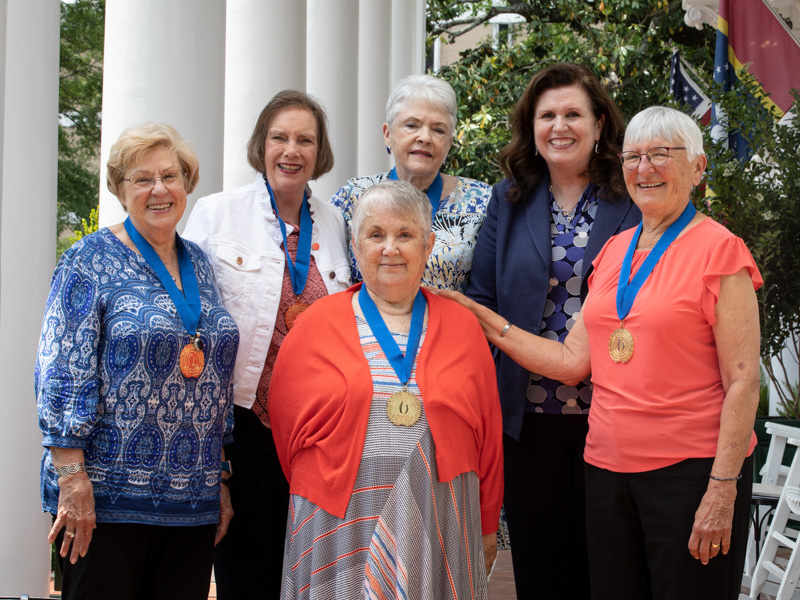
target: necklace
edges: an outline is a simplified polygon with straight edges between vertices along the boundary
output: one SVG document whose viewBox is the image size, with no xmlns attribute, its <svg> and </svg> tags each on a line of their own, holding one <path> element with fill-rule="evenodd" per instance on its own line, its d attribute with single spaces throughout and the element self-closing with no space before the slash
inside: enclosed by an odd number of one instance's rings
<svg viewBox="0 0 800 600">
<path fill-rule="evenodd" d="M 552 197 L 564 217 L 570 224 L 575 215 L 571 213 L 573 212 L 577 213 L 573 207 L 573 211 L 568 211 L 564 209 L 555 196 L 552 185 L 551 183 L 548 187 Z"/>
</svg>

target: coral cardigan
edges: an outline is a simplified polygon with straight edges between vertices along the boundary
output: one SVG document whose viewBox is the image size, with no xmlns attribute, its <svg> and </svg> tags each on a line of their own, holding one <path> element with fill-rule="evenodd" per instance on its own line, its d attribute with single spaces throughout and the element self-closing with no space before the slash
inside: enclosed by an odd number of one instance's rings
<svg viewBox="0 0 800 600">
<path fill-rule="evenodd" d="M 368 363 L 363 354 L 351 302 L 360 284 L 345 291 L 320 299 L 304 312 L 285 339 L 277 358 L 269 391 L 269 413 L 278 456 L 292 493 L 302 496 L 340 519 L 345 515 L 360 463 L 373 393 L 373 384 Z M 463 473 L 475 471 L 480 481 L 482 532 L 486 534 L 496 531 L 503 493 L 502 421 L 492 356 L 476 317 L 461 306 L 423 290 L 428 310 L 427 331 L 416 360 L 416 379 L 422 394 L 426 414 L 435 444 L 440 481 L 448 481 Z"/>
</svg>

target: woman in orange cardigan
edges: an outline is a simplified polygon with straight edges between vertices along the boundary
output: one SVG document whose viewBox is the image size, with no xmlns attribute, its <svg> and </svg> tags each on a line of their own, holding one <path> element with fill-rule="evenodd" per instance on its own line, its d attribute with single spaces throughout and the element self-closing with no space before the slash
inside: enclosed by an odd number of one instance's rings
<svg viewBox="0 0 800 600">
<path fill-rule="evenodd" d="M 354 598 L 366 588 L 371 596 L 394 598 L 488 597 L 487 575 L 495 556 L 495 538 L 503 490 L 501 420 L 493 361 L 477 320 L 464 308 L 420 289 L 420 280 L 433 244 L 430 203 L 420 191 L 403 181 L 375 185 L 363 194 L 353 215 L 353 250 L 362 269 L 363 284 L 317 302 L 303 314 L 287 337 L 276 362 L 268 401 L 275 444 L 291 493 L 284 560 L 282 598 Z M 485 561 L 487 569 L 474 568 Z"/>
</svg>

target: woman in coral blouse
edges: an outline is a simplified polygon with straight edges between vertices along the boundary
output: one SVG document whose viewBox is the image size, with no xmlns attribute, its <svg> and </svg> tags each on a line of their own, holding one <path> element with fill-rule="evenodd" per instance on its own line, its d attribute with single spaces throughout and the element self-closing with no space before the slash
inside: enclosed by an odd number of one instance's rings
<svg viewBox="0 0 800 600">
<path fill-rule="evenodd" d="M 589 295 L 573 328 L 563 343 L 540 338 L 521 330 L 496 313 L 454 292 L 440 292 L 470 308 L 479 318 L 489 341 L 527 368 L 562 381 L 580 381 L 591 372 L 594 391 L 586 448 L 587 527 L 592 595 L 594 600 L 664 598 L 732 599 L 738 597 L 746 547 L 752 474 L 753 427 L 759 390 L 759 323 L 755 291 L 763 282 L 744 241 L 693 208 L 690 192 L 701 181 L 706 164 L 700 130 L 691 118 L 673 109 L 652 106 L 635 116 L 629 124 L 620 156 L 628 192 L 642 213 L 642 224 L 611 238 L 595 260 Z"/>
</svg>

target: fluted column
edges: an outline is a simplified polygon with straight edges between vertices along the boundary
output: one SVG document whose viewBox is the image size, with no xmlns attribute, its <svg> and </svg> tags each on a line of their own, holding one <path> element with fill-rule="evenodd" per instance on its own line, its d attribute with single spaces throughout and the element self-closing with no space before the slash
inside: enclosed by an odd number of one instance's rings
<svg viewBox="0 0 800 600">
<path fill-rule="evenodd" d="M 359 115 L 358 96 L 358 42 L 359 0 L 307 0 L 307 73 L 306 90 L 322 102 L 327 112 L 330 124 L 330 135 L 336 163 L 331 173 L 311 184 L 316 197 L 329 198 L 347 178 L 354 176 L 357 168 L 357 148 Z"/>
<path fill-rule="evenodd" d="M 108 0 L 106 6 L 100 196 L 100 226 L 121 222 L 126 216 L 118 201 L 105 187 L 105 166 L 110 148 L 124 128 L 148 121 L 165 122 L 173 126 L 190 142 L 200 160 L 200 182 L 189 201 L 184 222 L 195 199 L 222 188 L 222 159 L 225 37 L 225 0 Z"/>
<path fill-rule="evenodd" d="M 0 454 L 5 458 L 0 511 L 0 596 L 48 595 L 51 548 L 46 541 L 50 520 L 41 511 L 39 488 L 39 467 L 42 451 L 33 386 L 33 369 L 44 307 L 55 262 L 57 172 L 58 73 L 60 6 L 59 0 L 0 0 L 0 174 L 0 379 L 2 386 L 0 405 Z"/>
<path fill-rule="evenodd" d="M 306 85 L 306 3 L 301 1 L 271 0 L 227 0 L 225 78 L 224 155 L 223 189 L 229 189 L 252 182 L 254 171 L 247 163 L 246 147 L 259 113 L 274 94 L 288 88 L 304 90 Z"/>
<path fill-rule="evenodd" d="M 425 72 L 425 0 L 392 0 L 392 47 L 391 51 L 392 85 L 404 77 L 412 74 Z"/>
<path fill-rule="evenodd" d="M 381 125 L 385 122 L 385 105 L 391 90 L 392 0 L 361 0 L 359 10 L 358 91 L 358 106 L 357 169 L 346 178 L 358 175 L 370 175 L 388 170 L 391 165 L 391 160 L 385 149 Z"/>
</svg>

